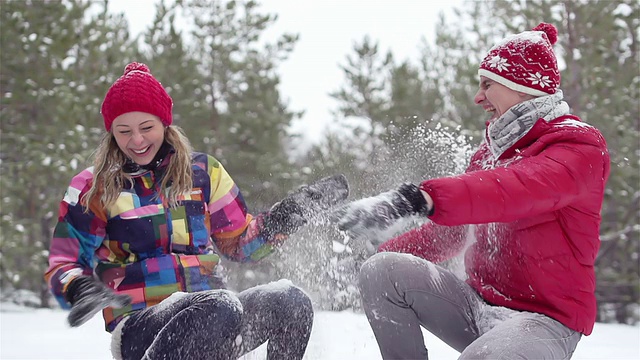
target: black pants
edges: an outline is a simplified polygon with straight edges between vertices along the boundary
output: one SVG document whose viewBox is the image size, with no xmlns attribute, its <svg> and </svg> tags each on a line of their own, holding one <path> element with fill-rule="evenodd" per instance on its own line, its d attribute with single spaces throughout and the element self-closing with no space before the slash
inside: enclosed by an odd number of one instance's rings
<svg viewBox="0 0 640 360">
<path fill-rule="evenodd" d="M 143 310 L 130 316 L 123 327 L 121 341 L 122 359 L 236 359 L 268 341 L 267 350 L 269 359 L 302 359 L 308 343 L 313 321 L 313 311 L 311 301 L 304 292 L 284 279 L 275 283 L 258 286 L 244 291 L 237 295 L 227 290 L 213 290 L 186 294 L 178 293 L 157 305 Z"/>
</svg>

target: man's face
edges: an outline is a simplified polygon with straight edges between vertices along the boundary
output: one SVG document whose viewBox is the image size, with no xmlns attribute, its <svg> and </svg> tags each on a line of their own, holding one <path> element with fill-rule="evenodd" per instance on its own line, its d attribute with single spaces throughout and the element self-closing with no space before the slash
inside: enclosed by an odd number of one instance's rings
<svg viewBox="0 0 640 360">
<path fill-rule="evenodd" d="M 534 98 L 534 96 L 513 90 L 493 80 L 481 75 L 480 80 L 479 89 L 474 98 L 474 102 L 478 105 L 482 106 L 485 111 L 491 114 L 489 121 L 493 121 L 501 116 L 513 106 L 524 101 Z"/>
</svg>

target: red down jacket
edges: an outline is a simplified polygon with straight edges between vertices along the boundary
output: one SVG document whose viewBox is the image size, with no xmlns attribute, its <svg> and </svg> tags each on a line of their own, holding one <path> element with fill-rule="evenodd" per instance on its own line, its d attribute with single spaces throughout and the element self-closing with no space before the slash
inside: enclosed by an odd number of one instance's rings
<svg viewBox="0 0 640 360">
<path fill-rule="evenodd" d="M 462 250 L 466 243 L 468 227 L 457 225 L 475 224 L 475 242 L 467 248 L 465 255 L 465 267 L 469 283 L 488 303 L 509 308 L 546 314 L 574 330 L 589 336 L 595 323 L 596 311 L 594 262 L 600 245 L 599 237 L 600 215 L 606 182 L 609 174 L 610 162 L 605 140 L 597 129 L 580 121 L 576 116 L 567 115 L 549 122 L 539 120 L 525 136 L 494 161 L 485 141 L 475 153 L 466 172 L 462 175 L 424 181 L 420 187 L 434 199 L 435 211 L 428 223 L 382 244 L 378 250 L 410 253 L 434 262 L 439 262 L 451 258 Z"/>
</svg>

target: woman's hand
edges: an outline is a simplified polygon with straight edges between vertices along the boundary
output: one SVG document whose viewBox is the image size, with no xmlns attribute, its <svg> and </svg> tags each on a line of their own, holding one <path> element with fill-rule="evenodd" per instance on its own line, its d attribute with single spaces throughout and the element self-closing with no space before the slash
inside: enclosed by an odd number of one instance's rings
<svg viewBox="0 0 640 360">
<path fill-rule="evenodd" d="M 76 327 L 82 325 L 93 317 L 98 312 L 107 307 L 112 307 L 119 308 L 127 306 L 131 303 L 131 299 L 128 295 L 118 294 L 93 277 L 85 276 L 81 276 L 72 280 L 68 287 L 66 295 L 67 300 L 73 305 L 67 319 L 71 327 Z"/>
</svg>

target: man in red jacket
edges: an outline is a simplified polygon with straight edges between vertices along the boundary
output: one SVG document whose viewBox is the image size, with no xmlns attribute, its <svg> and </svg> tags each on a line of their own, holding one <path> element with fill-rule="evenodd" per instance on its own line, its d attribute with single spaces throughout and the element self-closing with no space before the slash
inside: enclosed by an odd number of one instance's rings
<svg viewBox="0 0 640 360">
<path fill-rule="evenodd" d="M 484 139 L 463 175 L 427 180 L 418 185 L 404 184 L 397 189 L 344 206 L 338 218 L 338 227 L 353 238 L 371 242 L 377 232 L 408 216 L 427 216 L 430 221 L 379 246 L 378 253 L 367 260 L 361 268 L 359 283 L 365 311 L 384 359 L 424 359 L 428 357 L 420 326 L 424 327 L 461 353 L 460 359 L 569 359 L 582 335 L 591 334 L 596 316 L 594 261 L 599 248 L 600 214 L 610 163 L 605 141 L 599 131 L 572 115 L 559 87 L 560 76 L 552 46 L 557 41 L 557 30 L 553 25 L 542 23 L 532 30 L 508 37 L 493 47 L 481 63 L 479 70 L 480 84 L 474 100 L 490 114 Z M 466 279 L 461 280 L 448 270 L 436 264 L 452 257 L 464 250 Z"/>
</svg>

